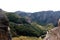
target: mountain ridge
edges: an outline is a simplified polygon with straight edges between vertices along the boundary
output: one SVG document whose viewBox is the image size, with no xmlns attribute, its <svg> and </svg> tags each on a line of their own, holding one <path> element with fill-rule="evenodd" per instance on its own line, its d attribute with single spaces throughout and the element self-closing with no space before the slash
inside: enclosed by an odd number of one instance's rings
<svg viewBox="0 0 60 40">
<path fill-rule="evenodd" d="M 29 13 L 25 12 L 17 11 L 15 13 L 23 17 L 27 17 L 31 18 L 31 20 L 38 23 L 42 25 L 47 25 L 45 24 L 53 23 L 55 27 L 56 25 L 57 27 L 57 22 L 60 17 L 60 11 L 53 11 L 49 10 L 51 11 L 43 11 L 39 12 Z"/>
</svg>

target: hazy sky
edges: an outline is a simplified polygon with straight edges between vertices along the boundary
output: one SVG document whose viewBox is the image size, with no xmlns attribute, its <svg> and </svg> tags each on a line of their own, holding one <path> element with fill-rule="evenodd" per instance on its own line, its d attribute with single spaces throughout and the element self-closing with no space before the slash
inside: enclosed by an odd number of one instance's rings
<svg viewBox="0 0 60 40">
<path fill-rule="evenodd" d="M 31 12 L 44 11 L 50 10 L 54 10 L 55 11 L 60 10 L 60 0 L 0 0 L 0 8 L 1 8 L 6 11 L 12 12 L 13 10 L 13 12 L 16 11 L 21 10 L 19 11 Z"/>
</svg>

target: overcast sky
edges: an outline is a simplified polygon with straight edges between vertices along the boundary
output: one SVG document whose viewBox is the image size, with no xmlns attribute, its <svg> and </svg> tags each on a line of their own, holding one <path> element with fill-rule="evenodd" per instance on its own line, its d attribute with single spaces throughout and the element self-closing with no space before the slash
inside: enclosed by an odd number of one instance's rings
<svg viewBox="0 0 60 40">
<path fill-rule="evenodd" d="M 31 12 L 43 11 L 52 10 L 56 11 L 60 10 L 60 0 L 0 0 L 0 8 L 1 8 L 6 11 L 12 12 L 20 10 L 20 11 Z"/>
</svg>

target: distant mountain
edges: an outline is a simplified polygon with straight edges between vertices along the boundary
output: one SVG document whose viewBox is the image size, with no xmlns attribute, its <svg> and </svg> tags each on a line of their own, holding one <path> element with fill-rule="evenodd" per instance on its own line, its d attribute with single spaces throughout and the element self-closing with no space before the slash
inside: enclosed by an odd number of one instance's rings
<svg viewBox="0 0 60 40">
<path fill-rule="evenodd" d="M 42 25 L 47 25 L 45 24 L 53 23 L 55 27 L 56 25 L 57 27 L 57 22 L 60 17 L 60 11 L 44 11 L 31 13 L 24 12 L 18 11 L 15 12 L 15 13 L 23 17 L 27 17 L 31 18 L 31 20 L 38 23 Z"/>
</svg>

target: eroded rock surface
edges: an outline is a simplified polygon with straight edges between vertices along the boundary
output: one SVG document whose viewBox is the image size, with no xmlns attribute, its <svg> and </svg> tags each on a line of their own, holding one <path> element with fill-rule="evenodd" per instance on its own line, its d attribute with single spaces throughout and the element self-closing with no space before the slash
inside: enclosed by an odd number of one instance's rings
<svg viewBox="0 0 60 40">
<path fill-rule="evenodd" d="M 8 19 L 2 10 L 0 8 L 0 40 L 11 40 L 10 32 L 9 27 L 9 20 Z"/>
<path fill-rule="evenodd" d="M 56 27 L 48 31 L 45 38 L 43 39 L 46 40 L 60 40 L 60 18 L 58 22 L 58 27 Z"/>
</svg>

